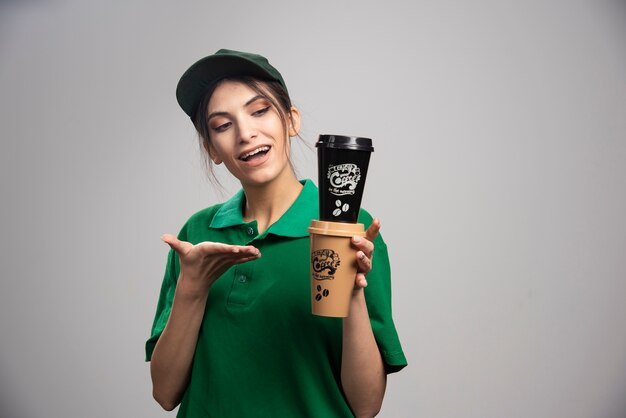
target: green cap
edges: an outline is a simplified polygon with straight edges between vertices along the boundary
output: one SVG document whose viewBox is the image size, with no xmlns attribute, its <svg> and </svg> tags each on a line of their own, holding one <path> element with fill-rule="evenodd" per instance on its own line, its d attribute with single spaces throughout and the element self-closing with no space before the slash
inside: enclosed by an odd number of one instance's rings
<svg viewBox="0 0 626 418">
<path fill-rule="evenodd" d="M 225 49 L 221 49 L 214 54 L 203 58 L 191 66 L 182 76 L 177 85 L 176 94 L 179 105 L 193 121 L 198 107 L 205 94 L 215 83 L 227 77 L 236 76 L 250 76 L 265 80 L 278 81 L 287 92 L 287 88 L 280 73 L 268 61 L 265 57 L 255 54 Z"/>
</svg>

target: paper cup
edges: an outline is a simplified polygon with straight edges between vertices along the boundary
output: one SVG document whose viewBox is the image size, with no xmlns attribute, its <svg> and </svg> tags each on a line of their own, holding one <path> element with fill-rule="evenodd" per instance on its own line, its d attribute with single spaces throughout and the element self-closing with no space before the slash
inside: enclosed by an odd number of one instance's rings
<svg viewBox="0 0 626 418">
<path fill-rule="evenodd" d="M 312 313 L 319 316 L 336 317 L 348 317 L 350 302 L 355 283 L 357 269 L 356 250 L 351 243 L 351 237 L 356 235 L 365 236 L 364 225 L 346 223 L 312 220 L 308 230 L 310 234 L 311 296 Z"/>
<path fill-rule="evenodd" d="M 336 222 L 357 223 L 371 152 L 373 152 L 372 140 L 368 138 L 333 135 L 320 135 L 316 145 L 318 152 L 318 175 L 320 219 L 325 221 Z"/>
</svg>

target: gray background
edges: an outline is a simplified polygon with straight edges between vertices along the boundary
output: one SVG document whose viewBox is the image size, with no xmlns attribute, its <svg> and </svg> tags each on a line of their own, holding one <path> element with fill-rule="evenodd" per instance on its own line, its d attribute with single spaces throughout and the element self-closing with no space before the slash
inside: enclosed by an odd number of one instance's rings
<svg viewBox="0 0 626 418">
<path fill-rule="evenodd" d="M 303 137 L 311 145 L 320 132 L 370 136 L 376 141 L 364 205 L 381 218 L 393 265 L 395 319 L 410 366 L 391 378 L 381 417 L 478 418 L 514 417 L 623 418 L 626 413 L 626 11 L 624 1 L 306 1 L 222 2 L 29 0 L 0 2 L 1 265 L 0 318 L 0 416 L 9 418 L 68 417 L 168 417 L 151 398 L 148 364 L 143 362 L 143 347 L 153 316 L 168 248 L 158 239 L 163 232 L 177 232 L 189 215 L 230 195 L 236 186 L 226 180 L 225 192 L 217 193 L 206 179 L 194 131 L 173 97 L 178 76 L 195 60 L 222 47 L 262 52 L 280 69 L 303 116 Z M 314 152 L 300 145 L 294 157 L 302 177 L 316 177 Z"/>
</svg>

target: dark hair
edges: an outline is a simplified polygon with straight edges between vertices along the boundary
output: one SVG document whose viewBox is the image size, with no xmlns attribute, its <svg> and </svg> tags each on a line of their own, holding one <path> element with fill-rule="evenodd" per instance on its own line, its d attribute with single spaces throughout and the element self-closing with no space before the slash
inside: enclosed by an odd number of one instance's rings
<svg viewBox="0 0 626 418">
<path fill-rule="evenodd" d="M 286 133 L 291 122 L 291 99 L 286 91 L 279 82 L 262 80 L 248 76 L 233 76 L 221 80 L 211 86 L 202 99 L 196 111 L 194 121 L 194 125 L 199 137 L 202 148 L 206 151 L 205 157 L 207 166 L 210 176 L 210 180 L 221 186 L 214 173 L 213 168 L 213 164 L 209 156 L 209 147 L 211 143 L 210 132 L 207 116 L 208 106 L 211 98 L 216 88 L 221 82 L 226 80 L 240 82 L 244 84 L 260 95 L 267 99 L 278 112 L 283 128 Z M 294 169 L 290 159 L 289 162 L 292 169 Z M 289 149 L 285 146 L 285 150 Z"/>
</svg>

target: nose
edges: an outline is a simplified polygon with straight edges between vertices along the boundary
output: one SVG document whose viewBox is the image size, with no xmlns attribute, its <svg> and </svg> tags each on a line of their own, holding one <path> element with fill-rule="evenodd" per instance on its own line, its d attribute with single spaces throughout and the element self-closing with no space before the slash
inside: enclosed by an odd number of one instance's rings
<svg viewBox="0 0 626 418">
<path fill-rule="evenodd" d="M 258 130 L 252 118 L 242 117 L 239 122 L 239 141 L 242 143 L 249 142 L 254 139 L 258 136 Z"/>
</svg>

